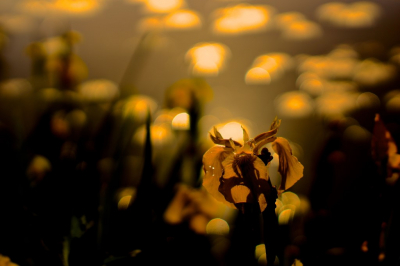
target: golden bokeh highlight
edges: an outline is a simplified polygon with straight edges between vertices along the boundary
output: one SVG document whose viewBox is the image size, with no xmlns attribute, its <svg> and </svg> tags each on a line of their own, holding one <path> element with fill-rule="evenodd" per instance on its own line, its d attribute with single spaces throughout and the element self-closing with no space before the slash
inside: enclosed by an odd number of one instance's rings
<svg viewBox="0 0 400 266">
<path fill-rule="evenodd" d="M 56 0 L 53 7 L 55 11 L 56 10 L 64 12 L 68 14 L 77 15 L 91 15 L 99 11 L 103 5 L 103 1 L 101 0 Z"/>
<path fill-rule="evenodd" d="M 199 43 L 194 46 L 186 53 L 185 57 L 186 61 L 190 63 L 190 69 L 193 74 L 201 76 L 215 76 L 226 66 L 226 62 L 230 55 L 230 51 L 228 47 L 220 43 Z"/>
<path fill-rule="evenodd" d="M 296 12 L 284 12 L 286 13 L 282 13 L 275 15 L 274 20 L 275 26 L 279 29 L 284 29 L 291 25 L 291 24 L 295 22 L 302 21 L 306 20 L 306 18 L 302 13 Z"/>
<path fill-rule="evenodd" d="M 312 114 L 314 110 L 314 102 L 308 94 L 298 91 L 290 91 L 292 92 L 287 92 L 278 96 L 274 101 L 274 103 L 279 114 L 286 117 L 291 117 L 295 118 L 306 117 Z"/>
<path fill-rule="evenodd" d="M 217 34 L 228 34 L 233 35 L 237 34 L 252 33 L 264 31 L 270 26 L 271 22 L 271 18 L 275 11 L 272 7 L 265 5 L 254 6 L 247 4 L 240 4 L 238 5 L 219 9 L 214 12 L 215 20 L 213 23 L 213 32 Z"/>
<path fill-rule="evenodd" d="M 158 13 L 165 13 L 173 11 L 182 7 L 185 3 L 183 0 L 145 0 L 143 1 L 148 11 Z"/>
<path fill-rule="evenodd" d="M 87 81 L 79 85 L 78 89 L 78 93 L 82 95 L 84 100 L 91 102 L 108 102 L 118 97 L 119 93 L 118 85 L 114 82 L 104 79 L 93 80 Z"/>
<path fill-rule="evenodd" d="M 266 254 L 265 245 L 266 244 L 260 244 L 256 246 L 255 249 L 255 257 L 257 260 L 264 254 Z"/>
<path fill-rule="evenodd" d="M 357 59 L 350 57 L 339 57 L 334 54 L 326 56 L 321 55 L 315 56 L 305 56 L 300 60 L 298 68 L 299 72 L 311 72 L 317 74 L 320 78 L 335 79 L 351 79 L 356 67 L 357 67 L 358 61 Z"/>
<path fill-rule="evenodd" d="M 355 109 L 356 105 L 356 101 L 360 93 L 352 92 L 328 92 L 316 98 L 316 109 L 319 114 L 324 117 L 328 118 L 332 117 L 336 117 L 344 115 Z"/>
<path fill-rule="evenodd" d="M 202 24 L 200 16 L 197 12 L 190 10 L 178 10 L 172 13 L 171 13 L 164 17 L 163 22 L 166 29 L 176 29 L 180 30 L 187 29 L 195 29 L 199 28 L 203 25 Z"/>
<path fill-rule="evenodd" d="M 294 40 L 303 40 L 316 38 L 322 36 L 322 30 L 321 26 L 316 23 L 312 21 L 304 20 L 298 20 L 300 21 L 295 21 L 289 24 L 282 29 L 282 36 L 287 39 Z"/>
<path fill-rule="evenodd" d="M 317 12 L 317 17 L 322 21 L 324 21 L 336 26 L 342 27 L 355 28 L 371 27 L 375 24 L 381 13 L 381 7 L 376 3 L 368 1 L 361 1 L 347 4 L 346 3 L 332 2 L 324 4 L 318 7 Z"/>
<path fill-rule="evenodd" d="M 358 108 L 373 108 L 378 109 L 380 106 L 380 101 L 379 97 L 375 94 L 370 92 L 364 92 L 359 95 L 356 100 L 356 104 Z"/>
<path fill-rule="evenodd" d="M 374 59 L 366 59 L 357 64 L 354 70 L 353 80 L 362 85 L 367 86 L 377 86 L 388 82 L 394 79 L 397 74 L 396 66 L 384 63 Z"/>
<path fill-rule="evenodd" d="M 135 199 L 137 190 L 133 187 L 122 188 L 117 194 L 118 200 L 118 209 L 121 210 L 126 210 L 134 199 Z"/>
<path fill-rule="evenodd" d="M 270 84 L 271 80 L 271 77 L 268 71 L 261 67 L 254 67 L 250 69 L 246 72 L 245 79 L 246 84 Z"/>
<path fill-rule="evenodd" d="M 172 120 L 172 128 L 176 130 L 189 130 L 190 128 L 190 117 L 188 113 L 184 112 L 176 115 Z"/>
<path fill-rule="evenodd" d="M 346 140 L 353 142 L 366 142 L 371 141 L 372 135 L 368 130 L 358 125 L 352 125 L 348 127 L 344 130 L 343 137 Z"/>
<path fill-rule="evenodd" d="M 293 65 L 293 61 L 291 57 L 284 53 L 270 53 L 268 54 L 260 55 L 254 60 L 251 68 L 247 72 L 245 76 L 245 80 L 246 84 L 269 84 L 271 81 L 279 79 L 286 71 L 291 69 Z"/>
<path fill-rule="evenodd" d="M 235 122 L 237 121 L 233 121 L 225 124 L 221 126 L 216 126 L 218 130 L 225 139 L 229 139 L 231 138 L 234 140 L 242 143 L 243 141 L 243 131 L 242 127 L 245 128 L 249 135 L 251 134 L 251 130 L 245 125 L 243 123 Z"/>
<path fill-rule="evenodd" d="M 219 235 L 223 235 L 225 236 L 229 234 L 229 229 L 230 231 L 229 225 L 224 219 L 218 218 L 214 218 L 207 223 L 206 230 L 207 234 Z"/>
<path fill-rule="evenodd" d="M 12 79 L 9 79 L 1 82 L 0 85 L 0 96 L 7 98 L 17 98 L 28 94 L 32 92 L 33 92 L 33 90 L 32 86 L 28 80 L 20 78 L 16 78 Z"/>
<path fill-rule="evenodd" d="M 141 95 L 135 95 L 128 98 L 117 103 L 115 110 L 116 113 L 121 114 L 125 118 L 129 118 L 133 119 L 138 122 L 144 122 L 149 114 L 154 114 L 158 106 L 156 102 L 151 98 L 147 96 Z"/>
<path fill-rule="evenodd" d="M 118 203 L 118 209 L 121 210 L 125 210 L 129 207 L 131 200 L 132 197 L 130 196 L 125 196 L 121 198 Z"/>
<path fill-rule="evenodd" d="M 150 136 L 152 145 L 156 147 L 161 147 L 170 144 L 174 137 L 170 124 L 163 123 L 161 124 L 155 124 L 150 127 L 150 132 L 151 132 Z M 145 125 L 144 125 L 137 129 L 137 130 L 133 137 L 132 141 L 139 144 L 144 144 L 146 139 L 146 129 Z"/>
</svg>

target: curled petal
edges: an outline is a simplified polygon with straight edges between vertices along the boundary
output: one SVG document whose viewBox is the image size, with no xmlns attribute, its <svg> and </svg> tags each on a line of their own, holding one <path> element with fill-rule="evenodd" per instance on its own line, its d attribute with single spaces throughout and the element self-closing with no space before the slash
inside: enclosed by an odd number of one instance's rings
<svg viewBox="0 0 400 266">
<path fill-rule="evenodd" d="M 281 122 L 280 118 L 278 121 L 277 117 L 276 117 L 270 127 L 270 130 L 261 134 L 257 135 L 254 139 L 255 143 L 255 146 L 253 150 L 255 154 L 257 154 L 259 149 L 266 144 L 275 140 L 277 132 L 281 123 Z"/>
<path fill-rule="evenodd" d="M 217 133 L 219 134 L 215 136 L 214 137 L 211 133 L 209 134 L 212 141 L 216 144 L 223 145 L 228 148 L 233 148 L 229 139 L 223 139 L 219 137 L 222 137 L 221 134 Z M 236 146 L 240 147 L 243 145 L 238 142 L 233 140 L 232 140 L 235 145 Z"/>
<path fill-rule="evenodd" d="M 292 155 L 292 151 L 288 141 L 286 139 L 279 137 L 272 143 L 272 147 L 279 157 L 279 164 L 278 171 L 282 177 L 282 181 L 280 187 L 277 191 L 282 192 L 288 189 L 296 183 L 303 176 L 303 172 L 304 166 L 300 163 L 296 157 Z"/>
</svg>

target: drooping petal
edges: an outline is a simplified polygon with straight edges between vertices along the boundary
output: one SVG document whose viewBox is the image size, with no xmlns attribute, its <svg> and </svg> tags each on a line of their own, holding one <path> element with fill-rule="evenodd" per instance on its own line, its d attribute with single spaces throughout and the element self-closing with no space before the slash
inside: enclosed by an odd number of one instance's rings
<svg viewBox="0 0 400 266">
<path fill-rule="evenodd" d="M 223 173 L 222 160 L 223 162 L 230 153 L 232 154 L 232 150 L 221 146 L 214 146 L 205 153 L 203 157 L 203 168 L 204 170 L 203 185 L 205 188 L 214 198 L 230 207 L 235 208 L 233 204 L 225 200 L 225 198 L 218 190 L 220 184 L 220 180 L 219 180 Z"/>
<path fill-rule="evenodd" d="M 236 185 L 238 186 L 234 186 L 231 190 L 232 197 L 234 202 L 237 203 L 244 203 L 248 202 L 248 198 L 251 193 L 250 189 L 248 187 L 241 185 Z"/>
<path fill-rule="evenodd" d="M 288 141 L 284 138 L 279 137 L 272 143 L 272 147 L 279 157 L 279 164 L 278 171 L 282 177 L 282 181 L 278 192 L 282 192 L 288 189 L 296 183 L 303 176 L 303 172 L 304 166 L 300 163 L 296 157 L 292 155 L 292 151 Z"/>
</svg>

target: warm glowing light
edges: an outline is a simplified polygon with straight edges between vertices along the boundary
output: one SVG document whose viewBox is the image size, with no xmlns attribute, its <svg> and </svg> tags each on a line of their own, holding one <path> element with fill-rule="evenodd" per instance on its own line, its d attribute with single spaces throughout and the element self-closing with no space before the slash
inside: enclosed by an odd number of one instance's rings
<svg viewBox="0 0 400 266">
<path fill-rule="evenodd" d="M 230 54 L 229 48 L 223 44 L 215 43 L 198 43 L 186 53 L 185 59 L 190 62 L 192 71 L 194 74 L 210 76 L 214 76 L 218 74 L 220 70 L 224 68 L 226 61 Z"/>
<path fill-rule="evenodd" d="M 293 65 L 293 60 L 289 55 L 282 53 L 268 53 L 270 54 L 259 55 L 253 62 L 252 67 L 247 72 L 245 78 L 246 84 L 269 84 L 273 80 L 279 79 L 283 75 L 285 71 L 291 69 Z"/>
<path fill-rule="evenodd" d="M 218 130 L 222 135 L 223 137 L 227 139 L 231 138 L 239 142 L 243 142 L 243 132 L 242 125 L 250 135 L 248 128 L 241 124 L 237 122 L 230 122 L 221 127 L 222 128 L 218 128 Z"/>
<path fill-rule="evenodd" d="M 163 18 L 156 16 L 158 17 L 148 17 L 144 18 L 139 22 L 138 26 L 139 30 L 143 31 L 152 30 L 160 30 L 164 28 L 164 22 Z"/>
<path fill-rule="evenodd" d="M 268 71 L 261 67 L 254 67 L 247 71 L 245 78 L 246 85 L 247 84 L 269 84 L 271 81 L 271 77 Z"/>
<path fill-rule="evenodd" d="M 18 6 L 18 10 L 21 11 L 26 14 L 40 17 L 47 14 L 47 12 L 51 11 L 53 3 L 48 1 L 38 0 L 26 0 L 21 2 Z"/>
<path fill-rule="evenodd" d="M 396 75 L 396 69 L 394 65 L 388 64 L 383 63 L 376 60 L 366 59 L 358 64 L 354 70 L 353 80 L 360 84 L 367 86 L 375 86 L 380 85 L 392 80 Z"/>
<path fill-rule="evenodd" d="M 172 123 L 172 128 L 178 130 L 189 130 L 190 128 L 190 117 L 188 113 L 179 113 L 173 118 Z"/>
<path fill-rule="evenodd" d="M 228 223 L 224 220 L 220 218 L 216 218 L 209 221 L 209 222 L 206 227 L 206 230 L 207 234 L 224 235 L 228 235 L 230 229 Z"/>
<path fill-rule="evenodd" d="M 350 92 L 327 92 L 316 99 L 317 106 L 317 110 L 320 115 L 328 117 L 336 116 L 345 114 L 353 110 L 356 106 L 356 100 L 359 94 Z"/>
<path fill-rule="evenodd" d="M 280 211 L 280 210 L 283 206 L 283 204 L 281 200 L 277 199 L 276 198 L 275 206 L 276 204 L 275 212 L 277 216 L 279 215 Z M 278 159 L 279 161 L 279 158 Z"/>
<path fill-rule="evenodd" d="M 319 78 L 315 78 L 311 77 L 313 75 L 309 75 L 309 78 L 305 78 L 305 76 L 302 76 L 300 75 L 297 80 L 298 81 L 303 80 L 300 85 L 299 88 L 299 89 L 308 93 L 313 96 L 317 96 L 322 94 L 324 90 L 324 84 L 323 80 Z"/>
<path fill-rule="evenodd" d="M 338 79 L 351 79 L 354 71 L 358 63 L 357 59 L 351 58 L 344 58 L 333 56 L 309 56 L 301 61 L 298 68 L 300 72 L 311 72 L 316 73 L 319 77 L 323 78 Z"/>
<path fill-rule="evenodd" d="M 127 209 L 129 207 L 131 200 L 131 196 L 125 196 L 121 198 L 118 203 L 118 209 L 123 210 Z"/>
<path fill-rule="evenodd" d="M 157 107 L 157 103 L 152 99 L 146 96 L 140 95 L 131 96 L 131 97 L 121 102 L 117 106 L 117 112 L 121 112 L 122 116 L 126 118 L 132 118 L 139 122 L 144 122 L 148 115 L 149 111 L 151 115 L 156 111 Z"/>
<path fill-rule="evenodd" d="M 362 127 L 358 125 L 352 125 L 348 127 L 344 130 L 343 137 L 346 141 L 347 140 L 354 142 L 365 142 L 371 141 L 371 134 L 369 131 Z"/>
<path fill-rule="evenodd" d="M 200 28 L 202 23 L 199 15 L 197 12 L 190 10 L 179 10 L 177 11 L 172 13 L 168 15 L 164 18 L 164 24 L 167 29 L 191 29 Z"/>
<path fill-rule="evenodd" d="M 99 79 L 97 80 L 93 80 L 82 83 L 78 88 L 78 92 L 82 95 L 85 100 L 92 102 L 105 102 L 110 101 L 117 97 L 119 93 L 118 86 L 114 82 L 104 79 Z"/>
<path fill-rule="evenodd" d="M 289 223 L 293 217 L 293 213 L 292 213 L 293 211 L 291 209 L 287 209 L 281 212 L 280 213 L 278 219 L 278 223 L 281 225 L 285 225 Z"/>
<path fill-rule="evenodd" d="M 267 260 L 266 253 L 265 253 L 259 257 L 258 261 L 258 265 L 267 265 Z M 276 255 L 274 265 L 279 265 L 279 259 Z"/>
<path fill-rule="evenodd" d="M 329 3 L 321 5 L 317 10 L 317 15 L 321 21 L 325 21 L 337 26 L 346 27 L 356 28 L 367 27 L 374 25 L 381 12 L 380 6 L 372 2 L 363 1 L 361 2 L 356 2 L 349 4 L 334 2 Z"/>
<path fill-rule="evenodd" d="M 256 246 L 255 251 L 255 257 L 257 260 L 264 254 L 266 254 L 265 245 L 266 244 L 260 244 Z"/>
<path fill-rule="evenodd" d="M 26 95 L 33 91 L 33 89 L 31 85 L 28 80 L 20 78 L 14 78 L 16 79 L 12 79 L 6 80 L 0 83 L 0 96 L 5 97 L 11 97 L 9 98 L 20 97 Z"/>
<path fill-rule="evenodd" d="M 240 34 L 252 32 L 257 32 L 262 31 L 267 29 L 271 21 L 271 17 L 275 12 L 273 8 L 269 6 L 261 5 L 263 6 L 254 6 L 242 4 L 236 6 L 220 9 L 215 12 L 216 19 L 213 25 L 213 31 L 218 34 Z"/>
<path fill-rule="evenodd" d="M 173 140 L 173 136 L 171 128 L 171 126 L 165 123 L 163 124 L 152 125 L 150 129 L 151 133 L 151 135 L 150 133 L 152 145 L 157 146 L 163 146 L 169 144 Z M 143 144 L 145 141 L 146 131 L 145 126 L 141 126 L 134 135 L 133 137 L 133 141 L 137 143 Z"/>
<path fill-rule="evenodd" d="M 98 0 L 57 0 L 54 4 L 54 9 L 62 11 L 70 14 L 81 15 L 87 15 L 92 14 L 98 11 L 101 7 L 101 5 L 102 1 Z"/>
<path fill-rule="evenodd" d="M 302 21 L 306 20 L 305 16 L 302 14 L 298 12 L 286 12 L 276 15 L 274 18 L 275 24 L 278 28 L 283 29 L 287 27 L 291 24 L 298 21 Z"/>
<path fill-rule="evenodd" d="M 400 92 L 399 90 L 395 90 L 387 93 L 384 98 L 386 103 L 386 105 L 385 106 L 388 111 L 392 113 L 395 112 L 395 113 L 400 112 Z"/>
<path fill-rule="evenodd" d="M 21 34 L 26 33 L 30 31 L 34 28 L 34 22 L 30 17 L 21 15 L 1 15 L 0 18 L 0 24 L 7 32 L 15 34 Z"/>
<path fill-rule="evenodd" d="M 361 93 L 357 98 L 356 103 L 358 108 L 379 108 L 380 104 L 380 100 L 378 96 L 377 95 L 370 92 L 364 92 L 366 93 Z"/>
<path fill-rule="evenodd" d="M 293 117 L 305 117 L 311 114 L 314 108 L 314 104 L 312 100 L 308 94 L 301 92 L 295 91 L 291 91 L 293 92 L 288 92 L 283 94 L 279 96 L 275 99 L 275 105 L 278 111 L 282 116 Z"/>
<path fill-rule="evenodd" d="M 146 7 L 149 11 L 159 13 L 163 13 L 170 12 L 179 8 L 184 4 L 184 1 L 182 0 L 145 0 L 144 2 L 146 6 Z"/>
<path fill-rule="evenodd" d="M 299 20 L 301 21 L 295 21 L 289 24 L 282 29 L 282 35 L 284 38 L 296 40 L 310 39 L 314 38 L 319 37 L 322 35 L 322 30 L 320 26 L 316 23 L 311 21 L 303 20 Z"/>
<path fill-rule="evenodd" d="M 281 194 L 281 196 L 283 205 L 287 205 L 289 204 L 293 205 L 297 208 L 298 207 L 300 207 L 300 198 L 295 193 L 288 191 L 287 191 Z"/>
</svg>

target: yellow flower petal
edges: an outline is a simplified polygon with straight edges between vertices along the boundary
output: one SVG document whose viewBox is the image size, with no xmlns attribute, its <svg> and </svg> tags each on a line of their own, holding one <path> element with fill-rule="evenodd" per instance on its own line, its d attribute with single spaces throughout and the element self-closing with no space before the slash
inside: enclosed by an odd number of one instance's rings
<svg viewBox="0 0 400 266">
<path fill-rule="evenodd" d="M 282 192 L 288 189 L 296 183 L 303 176 L 303 172 L 304 166 L 300 163 L 296 157 L 292 155 L 292 151 L 288 141 L 286 139 L 279 137 L 272 143 L 272 147 L 279 157 L 279 165 L 278 170 L 282 177 L 282 181 L 278 192 Z"/>
</svg>

